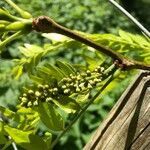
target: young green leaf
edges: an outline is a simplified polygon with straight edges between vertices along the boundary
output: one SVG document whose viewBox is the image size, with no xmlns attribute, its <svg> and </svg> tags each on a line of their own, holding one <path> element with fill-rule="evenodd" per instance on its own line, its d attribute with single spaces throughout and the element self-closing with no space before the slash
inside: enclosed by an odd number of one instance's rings
<svg viewBox="0 0 150 150">
<path fill-rule="evenodd" d="M 55 77 L 58 81 L 62 79 L 64 76 L 63 72 L 57 67 L 54 66 L 49 64 L 44 65 L 46 66 L 40 68 L 41 71 L 48 75 Z"/>
<path fill-rule="evenodd" d="M 34 76 L 36 75 L 29 74 L 29 78 L 33 81 L 38 84 L 43 84 L 44 83 L 44 79 L 43 79 L 40 77 Z"/>
<path fill-rule="evenodd" d="M 51 130 L 54 131 L 60 131 L 64 129 L 64 122 L 62 118 L 59 113 L 55 110 L 53 105 L 49 103 L 40 103 L 37 109 L 38 112 L 41 120 L 45 125 L 46 126 Z"/>
<path fill-rule="evenodd" d="M 6 131 L 14 141 L 15 143 L 20 145 L 21 147 L 26 149 L 27 150 L 47 150 L 47 145 L 39 136 L 35 135 L 33 135 L 33 131 L 32 130 L 28 131 L 25 131 L 14 128 L 11 127 L 6 125 L 7 126 L 4 126 L 5 133 Z"/>
<path fill-rule="evenodd" d="M 5 117 L 12 118 L 16 115 L 16 113 L 10 110 L 9 109 L 2 106 L 0 106 L 0 111 Z"/>
<path fill-rule="evenodd" d="M 119 34 L 121 38 L 131 43 L 132 43 L 133 40 L 131 38 L 127 33 L 122 30 L 119 30 Z"/>
<path fill-rule="evenodd" d="M 56 63 L 58 66 L 66 76 L 69 76 L 71 74 L 75 75 L 75 71 L 72 66 L 66 63 L 59 60 L 58 59 Z"/>
<path fill-rule="evenodd" d="M 65 96 L 61 96 L 59 100 L 57 100 L 53 99 L 53 102 L 59 107 L 68 113 L 74 113 L 79 110 L 81 109 L 80 105 L 73 99 L 69 97 Z"/>
<path fill-rule="evenodd" d="M 18 65 L 17 66 L 13 68 L 12 73 L 15 77 L 15 79 L 19 79 L 19 78 L 23 73 L 23 67 L 24 66 Z"/>
</svg>

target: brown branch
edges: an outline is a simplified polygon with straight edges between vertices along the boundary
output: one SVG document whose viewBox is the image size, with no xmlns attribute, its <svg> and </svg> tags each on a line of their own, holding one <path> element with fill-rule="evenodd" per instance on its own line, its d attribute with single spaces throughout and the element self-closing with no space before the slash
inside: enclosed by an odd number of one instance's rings
<svg viewBox="0 0 150 150">
<path fill-rule="evenodd" d="M 46 16 L 41 16 L 39 17 L 34 19 L 33 22 L 33 30 L 35 30 L 39 32 L 46 33 L 58 33 L 64 35 L 82 43 L 83 43 L 91 47 L 92 47 L 97 50 L 108 56 L 109 56 L 114 59 L 116 65 L 124 70 L 136 69 L 149 70 L 150 70 L 150 65 L 147 65 L 136 61 L 130 60 L 124 57 L 120 54 L 110 49 L 96 43 L 89 39 L 84 37 L 79 34 L 74 32 L 71 30 L 64 27 L 60 25 L 50 18 Z"/>
</svg>

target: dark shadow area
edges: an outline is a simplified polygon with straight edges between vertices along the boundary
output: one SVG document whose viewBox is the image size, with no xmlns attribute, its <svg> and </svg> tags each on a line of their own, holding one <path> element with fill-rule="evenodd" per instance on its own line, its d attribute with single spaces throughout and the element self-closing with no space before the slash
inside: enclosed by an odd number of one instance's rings
<svg viewBox="0 0 150 150">
<path fill-rule="evenodd" d="M 141 23 L 148 29 L 150 28 L 150 19 L 147 18 L 150 18 L 150 10 L 149 12 L 150 5 L 150 1 L 148 0 L 120 0 L 123 6 L 128 12 L 133 14 L 140 22 Z"/>
</svg>

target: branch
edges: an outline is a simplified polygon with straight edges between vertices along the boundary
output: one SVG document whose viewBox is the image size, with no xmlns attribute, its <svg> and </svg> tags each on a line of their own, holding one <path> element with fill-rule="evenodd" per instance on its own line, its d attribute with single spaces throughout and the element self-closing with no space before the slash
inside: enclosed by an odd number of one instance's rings
<svg viewBox="0 0 150 150">
<path fill-rule="evenodd" d="M 113 5 L 122 13 L 130 19 L 143 33 L 150 38 L 150 32 L 139 22 L 129 13 L 121 6 L 115 1 L 113 0 L 109 0 L 109 2 Z"/>
<path fill-rule="evenodd" d="M 98 44 L 87 38 L 86 38 L 75 32 L 60 25 L 50 18 L 46 16 L 40 16 L 40 17 L 33 19 L 32 26 L 33 30 L 36 30 L 37 32 L 48 33 L 58 33 L 64 35 L 82 43 L 83 43 L 91 47 L 92 47 L 97 50 L 108 56 L 109 56 L 114 59 L 116 65 L 120 68 L 124 70 L 136 69 L 149 70 L 150 70 L 150 65 L 147 65 L 136 61 L 130 60 L 126 58 L 122 55 L 110 49 Z"/>
</svg>

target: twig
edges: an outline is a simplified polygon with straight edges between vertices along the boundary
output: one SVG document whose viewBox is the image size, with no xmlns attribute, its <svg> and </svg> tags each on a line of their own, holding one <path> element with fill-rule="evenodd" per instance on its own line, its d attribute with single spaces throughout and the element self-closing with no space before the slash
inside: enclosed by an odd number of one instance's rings
<svg viewBox="0 0 150 150">
<path fill-rule="evenodd" d="M 124 69 L 122 70 L 139 69 L 146 70 L 150 70 L 150 65 L 146 65 L 146 64 L 131 60 L 126 58 L 122 55 L 110 49 L 98 44 L 91 40 L 86 37 L 83 36 L 75 32 L 60 25 L 50 18 L 46 16 L 40 16 L 40 17 L 33 19 L 33 27 L 32 25 L 33 30 L 35 30 L 39 32 L 46 33 L 58 33 L 66 36 L 92 47 L 98 51 L 101 52 L 106 55 L 109 56 L 114 59 L 114 60 L 118 66 L 118 67 Z"/>
<path fill-rule="evenodd" d="M 68 126 L 64 129 L 62 133 L 59 133 L 61 134 L 57 136 L 57 137 L 52 144 L 51 147 L 52 148 L 56 145 L 62 136 L 69 130 L 70 130 L 70 129 L 77 120 L 84 114 L 87 109 L 94 101 L 102 92 L 109 84 L 116 76 L 113 75 L 116 73 L 112 74 L 106 82 L 96 94 L 90 101 L 89 99 L 89 101 L 84 107 L 74 118 Z"/>
<path fill-rule="evenodd" d="M 0 53 L 3 49 L 2 48 L 8 43 L 19 37 L 19 36 L 23 34 L 22 31 L 19 31 L 13 34 L 5 40 L 1 42 L 0 43 Z"/>
<path fill-rule="evenodd" d="M 16 145 L 15 142 L 12 142 L 12 139 L 9 135 L 8 138 L 10 142 L 7 146 L 7 144 L 2 148 L 4 149 L 8 146 L 12 144 L 12 146 L 14 150 L 18 150 Z M 1 121 L 7 124 L 9 121 L 10 120 L 1 113 L 3 112 L 0 112 L 0 121 Z"/>
<path fill-rule="evenodd" d="M 113 5 L 122 13 L 130 19 L 142 32 L 150 38 L 150 32 L 139 22 L 129 13 L 120 5 L 115 1 L 113 0 L 109 0 L 109 2 Z"/>
<path fill-rule="evenodd" d="M 16 146 L 15 142 L 13 142 L 11 143 L 14 150 L 18 150 L 17 146 Z M 13 139 L 9 136 L 7 137 L 11 140 Z"/>
</svg>

